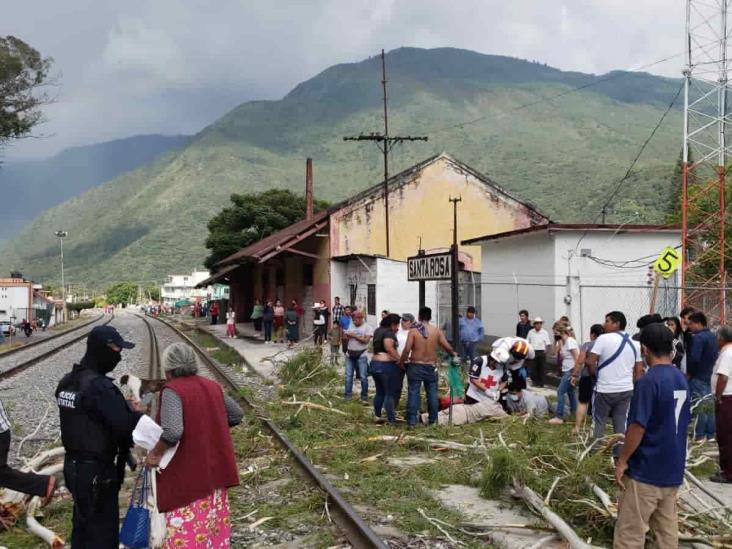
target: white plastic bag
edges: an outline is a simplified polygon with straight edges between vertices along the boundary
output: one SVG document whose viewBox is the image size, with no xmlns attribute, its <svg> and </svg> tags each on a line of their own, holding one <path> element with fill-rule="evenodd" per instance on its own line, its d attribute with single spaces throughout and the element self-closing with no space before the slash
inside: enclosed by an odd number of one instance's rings
<svg viewBox="0 0 732 549">
<path fill-rule="evenodd" d="M 164 513 L 159 512 L 157 504 L 157 489 L 156 482 L 157 470 L 153 468 L 150 472 L 151 486 L 150 497 L 148 501 L 148 507 L 150 511 L 150 548 L 155 549 L 163 547 L 167 536 L 167 525 Z"/>
</svg>

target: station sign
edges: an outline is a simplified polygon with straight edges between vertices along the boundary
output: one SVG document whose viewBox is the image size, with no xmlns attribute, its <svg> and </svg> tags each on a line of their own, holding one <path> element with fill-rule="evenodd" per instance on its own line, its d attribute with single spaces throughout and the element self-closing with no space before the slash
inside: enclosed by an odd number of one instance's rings
<svg viewBox="0 0 732 549">
<path fill-rule="evenodd" d="M 439 280 L 451 280 L 452 274 L 452 257 L 450 252 L 436 254 L 412 256 L 407 259 L 408 265 L 408 281 L 414 281 Z"/>
</svg>

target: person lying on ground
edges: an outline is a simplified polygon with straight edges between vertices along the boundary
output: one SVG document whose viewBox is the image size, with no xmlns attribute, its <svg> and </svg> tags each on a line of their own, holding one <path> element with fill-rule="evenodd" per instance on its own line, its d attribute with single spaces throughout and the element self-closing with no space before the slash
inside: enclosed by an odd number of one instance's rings
<svg viewBox="0 0 732 549">
<path fill-rule="evenodd" d="M 508 385 L 507 407 L 509 414 L 516 415 L 529 415 L 537 417 L 544 417 L 551 411 L 551 407 L 547 398 L 527 389 L 525 383 L 517 380 Z"/>
<path fill-rule="evenodd" d="M 452 409 L 452 425 L 460 425 L 474 423 L 490 417 L 503 417 L 507 415 L 501 405 L 497 402 L 493 400 L 488 399 L 486 400 L 472 404 L 453 404 Z M 450 424 L 450 409 L 447 408 L 440 411 L 437 415 L 437 425 L 446 425 Z M 421 422 L 426 425 L 429 421 L 429 413 L 421 413 Z"/>
</svg>

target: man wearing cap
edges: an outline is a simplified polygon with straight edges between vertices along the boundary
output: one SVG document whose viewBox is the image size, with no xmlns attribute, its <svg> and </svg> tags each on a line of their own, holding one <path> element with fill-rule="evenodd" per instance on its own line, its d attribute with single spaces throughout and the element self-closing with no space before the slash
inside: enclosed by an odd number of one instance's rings
<svg viewBox="0 0 732 549">
<path fill-rule="evenodd" d="M 121 350 L 134 347 L 133 343 L 127 342 L 112 326 L 97 326 L 88 335 L 86 352 L 79 364 L 75 364 L 71 372 L 63 377 L 56 390 L 57 403 L 59 407 L 62 442 L 65 449 L 64 473 L 66 484 L 74 500 L 71 549 L 110 549 L 118 547 L 119 512 L 118 493 L 124 477 L 124 468 L 132 443 L 132 433 L 142 413 L 129 408 L 122 394 L 106 374 L 112 371 L 121 360 Z"/>
<path fill-rule="evenodd" d="M 547 331 L 543 327 L 543 319 L 537 316 L 533 321 L 533 329 L 529 331 L 526 338 L 535 355 L 533 359 L 529 359 L 527 364 L 534 387 L 544 387 L 544 375 L 546 367 L 546 350 L 553 344 Z"/>
<path fill-rule="evenodd" d="M 475 348 L 477 344 L 481 342 L 485 334 L 483 323 L 476 315 L 476 308 L 470 305 L 466 310 L 466 316 L 459 319 L 459 331 L 461 354 L 461 358 L 464 362 L 471 361 L 475 358 Z"/>
</svg>

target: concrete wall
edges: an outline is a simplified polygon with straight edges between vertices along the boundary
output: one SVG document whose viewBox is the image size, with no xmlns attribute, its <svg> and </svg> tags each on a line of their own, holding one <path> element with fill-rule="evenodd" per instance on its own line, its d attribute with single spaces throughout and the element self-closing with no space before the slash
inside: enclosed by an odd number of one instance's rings
<svg viewBox="0 0 732 549">
<path fill-rule="evenodd" d="M 507 239 L 483 242 L 482 247 L 482 272 L 481 276 L 482 292 L 482 318 L 488 334 L 502 336 L 514 334 L 518 311 L 527 308 L 532 316 L 541 316 L 547 319 L 553 319 L 555 315 L 556 291 L 554 285 L 558 283 L 564 286 L 564 281 L 555 277 L 554 246 L 552 239 L 542 232 Z"/>
<path fill-rule="evenodd" d="M 461 196 L 463 201 L 458 204 L 458 236 L 460 240 L 527 227 L 536 215 L 529 209 L 466 172 L 447 156 L 442 156 L 415 174 L 412 180 L 397 190 L 391 191 L 389 195 L 391 259 L 403 260 L 416 254 L 421 236 L 423 249 L 441 248 L 451 245 L 453 217 L 449 197 Z M 356 254 L 385 255 L 385 217 L 383 197 L 361 199 L 331 216 L 331 256 Z M 467 246 L 460 249 L 472 256 L 476 265 L 480 265 L 480 246 Z"/>
<path fill-rule="evenodd" d="M 497 335 L 514 334 L 518 309 L 528 309 L 531 316 L 542 316 L 548 326 L 562 315 L 569 317 L 580 339 L 588 339 L 590 324 L 601 322 L 609 310 L 620 310 L 625 313 L 632 333 L 638 318 L 650 311 L 651 287 L 648 283 L 648 269 L 643 264 L 634 269 L 604 266 L 587 257 L 580 257 L 581 249 L 589 250 L 589 254 L 599 259 L 621 262 L 648 256 L 644 262 L 650 262 L 667 246 L 679 246 L 679 232 L 637 232 L 589 231 L 583 236 L 583 231 L 557 231 L 553 233 L 542 232 L 482 243 L 482 313 L 487 333 Z M 674 287 L 676 282 L 662 283 L 657 300 L 657 312 L 665 315 L 678 313 L 679 293 Z"/>
<path fill-rule="evenodd" d="M 417 316 L 419 308 L 419 282 L 408 282 L 407 263 L 402 261 L 397 261 L 380 258 L 377 261 L 377 272 L 378 278 L 376 299 L 378 315 L 383 309 L 394 313 L 401 314 L 409 312 Z M 431 281 L 425 283 L 425 305 L 437 311 L 437 286 L 435 282 Z"/>
<path fill-rule="evenodd" d="M 620 268 L 603 265 L 592 259 L 573 253 L 583 232 L 557 232 L 554 238 L 556 251 L 555 262 L 556 273 L 563 277 L 569 276 L 569 293 L 573 299 L 568 314 L 576 329 L 580 326 L 584 338 L 588 338 L 590 324 L 602 322 L 606 313 L 612 310 L 620 310 L 626 315 L 630 333 L 634 333 L 637 318 L 650 312 L 652 286 L 649 282 L 648 268 L 640 265 L 636 268 Z M 605 260 L 620 262 L 641 258 L 647 263 L 653 261 L 666 246 L 675 247 L 680 245 L 680 232 L 633 232 L 593 231 L 583 237 L 578 248 L 588 250 L 591 256 Z M 663 282 L 658 293 L 656 311 L 665 316 L 679 313 L 680 294 L 675 287 L 678 283 L 676 278 L 667 283 Z"/>
</svg>

